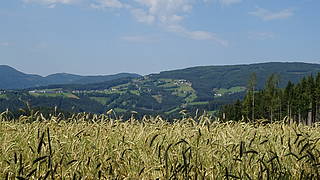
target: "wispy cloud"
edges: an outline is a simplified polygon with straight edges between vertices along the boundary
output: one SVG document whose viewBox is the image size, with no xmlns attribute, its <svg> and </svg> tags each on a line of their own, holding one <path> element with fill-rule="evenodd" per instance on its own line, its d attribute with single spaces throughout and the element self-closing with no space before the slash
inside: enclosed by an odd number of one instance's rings
<svg viewBox="0 0 320 180">
<path fill-rule="evenodd" d="M 11 43 L 7 42 L 0 42 L 0 46 L 7 47 L 13 45 Z"/>
<path fill-rule="evenodd" d="M 276 35 L 272 32 L 249 32 L 248 35 L 249 33 L 248 38 L 251 39 L 258 40 L 262 40 L 273 39 L 275 36 Z"/>
<path fill-rule="evenodd" d="M 209 40 L 214 41 L 224 46 L 228 46 L 229 42 L 225 40 L 220 38 L 219 36 L 214 33 L 205 31 L 195 30 L 196 31 L 189 30 L 182 26 L 178 25 L 171 25 L 167 27 L 168 29 L 168 31 L 177 33 L 181 35 L 190 39 L 197 40 Z"/>
<path fill-rule="evenodd" d="M 123 0 L 23 0 L 24 2 L 29 3 L 38 3 L 43 4 L 53 9 L 57 4 L 75 4 L 81 1 L 87 3 L 91 8 L 100 9 L 123 9 L 129 11 L 132 15 L 138 22 L 161 27 L 167 31 L 176 33 L 188 38 L 196 40 L 208 40 L 217 42 L 225 46 L 227 45 L 227 41 L 221 39 L 214 33 L 201 30 L 190 30 L 182 25 L 182 22 L 192 10 L 195 3 L 202 3 L 207 0 L 198 1 L 194 0 L 129 0 L 131 1 Z M 237 3 L 243 0 L 217 0 L 221 3 L 227 5 Z"/>
<path fill-rule="evenodd" d="M 224 6 L 227 6 L 240 3 L 244 0 L 204 0 L 202 1 L 206 3 L 210 3 L 214 2 L 215 4 L 215 2 L 220 4 Z"/>
<path fill-rule="evenodd" d="M 157 38 L 153 36 L 141 35 L 136 35 L 134 36 L 125 36 L 121 37 L 121 41 L 122 40 L 134 43 L 152 43 L 157 41 Z"/>
<path fill-rule="evenodd" d="M 151 24 L 155 22 L 155 18 L 154 16 L 149 14 L 143 10 L 141 9 L 131 9 L 131 12 L 138 22 L 144 23 Z"/>
<path fill-rule="evenodd" d="M 126 5 L 124 4 L 118 0 L 97 0 L 97 2 L 96 3 L 92 3 L 89 5 L 93 8 L 101 9 L 102 8 L 122 8 Z"/>
<path fill-rule="evenodd" d="M 170 0 L 136 0 L 140 7 L 131 8 L 131 12 L 136 19 L 140 22 L 150 24 L 154 24 L 158 25 L 163 28 L 169 32 L 175 33 L 187 38 L 195 40 L 206 40 L 218 42 L 218 43 L 224 45 L 222 46 L 227 46 L 227 41 L 221 39 L 214 33 L 201 30 L 190 30 L 180 24 L 187 17 L 185 16 L 193 10 L 194 1 L 190 0 L 178 0 L 174 1 Z"/>
<path fill-rule="evenodd" d="M 52 8 L 52 6 L 53 8 L 55 4 L 71 4 L 76 3 L 82 1 L 80 0 L 23 0 L 23 2 L 28 3 L 37 3 L 47 5 Z"/>
<path fill-rule="evenodd" d="M 280 11 L 276 12 L 273 12 L 269 10 L 262 8 L 256 8 L 256 10 L 248 13 L 254 16 L 256 16 L 266 21 L 281 19 L 286 19 L 294 15 L 294 13 L 293 9 L 284 9 Z"/>
<path fill-rule="evenodd" d="M 242 2 L 242 0 L 219 0 L 219 2 L 223 5 L 229 5 L 236 4 Z"/>
<path fill-rule="evenodd" d="M 139 19 L 137 20 L 144 19 L 153 19 L 154 24 L 155 23 L 162 24 L 168 24 L 177 23 L 182 20 L 184 19 L 184 15 L 185 15 L 192 10 L 192 4 L 191 0 L 175 0 L 177 1 L 169 0 L 135 0 L 138 4 L 138 6 L 134 6 L 132 9 L 133 14 Z M 136 15 L 139 14 L 138 16 Z"/>
</svg>

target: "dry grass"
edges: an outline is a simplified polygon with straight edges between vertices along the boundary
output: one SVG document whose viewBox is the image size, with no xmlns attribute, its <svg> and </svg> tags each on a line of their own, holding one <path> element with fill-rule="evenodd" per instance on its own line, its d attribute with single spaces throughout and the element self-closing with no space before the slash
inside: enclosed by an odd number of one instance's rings
<svg viewBox="0 0 320 180">
<path fill-rule="evenodd" d="M 13 121 L 9 121 L 5 113 L 0 116 L 0 178 L 15 179 L 80 179 L 179 179 L 293 179 L 319 179 L 320 153 L 320 128 L 295 125 L 286 125 L 282 123 L 263 125 L 230 122 L 220 123 L 206 116 L 201 116 L 193 119 L 186 118 L 174 123 L 168 123 L 159 117 L 153 118 L 146 118 L 140 121 L 134 119 L 124 122 L 114 119 L 109 115 L 97 115 L 79 114 L 65 120 L 61 115 L 53 116 L 49 119 L 45 119 L 41 114 L 36 114 Z"/>
</svg>

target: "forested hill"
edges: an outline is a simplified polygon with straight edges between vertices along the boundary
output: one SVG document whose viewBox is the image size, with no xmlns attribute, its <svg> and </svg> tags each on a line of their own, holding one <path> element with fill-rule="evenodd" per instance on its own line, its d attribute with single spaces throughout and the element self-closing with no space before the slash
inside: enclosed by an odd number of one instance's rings
<svg viewBox="0 0 320 180">
<path fill-rule="evenodd" d="M 292 84 L 290 81 L 285 88 L 278 88 L 278 78 L 276 74 L 272 75 L 268 78 L 265 88 L 259 91 L 255 90 L 254 85 L 254 78 L 250 80 L 251 84 L 243 101 L 239 100 L 232 104 L 225 105 L 221 108 L 220 117 L 225 120 L 248 121 L 252 121 L 266 119 L 271 122 L 284 120 L 290 123 L 303 123 L 309 125 L 320 122 L 320 71 L 318 74 L 305 77 L 297 84 Z"/>
<path fill-rule="evenodd" d="M 208 98 L 208 94 L 211 94 L 212 89 L 218 88 L 216 89 L 222 88 L 226 89 L 237 86 L 246 86 L 249 78 L 252 73 L 255 72 L 257 77 L 257 88 L 261 90 L 264 86 L 266 79 L 273 73 L 279 74 L 280 80 L 280 87 L 285 87 L 289 80 L 294 83 L 299 82 L 302 78 L 311 74 L 315 74 L 320 71 L 320 64 L 300 63 L 301 62 L 291 63 L 272 62 L 268 63 L 264 63 L 243 65 L 210 66 L 202 66 L 170 71 L 165 71 L 158 74 L 154 74 L 150 75 L 151 78 L 160 79 L 158 78 L 179 79 L 184 79 L 191 82 L 193 88 L 197 91 L 199 96 L 204 99 Z"/>
<path fill-rule="evenodd" d="M 25 108 L 27 104 L 38 109 L 58 107 L 58 109 L 69 112 L 85 112 L 103 113 L 107 110 L 113 109 L 119 114 L 126 114 L 130 117 L 132 110 L 141 115 L 163 115 L 171 118 L 177 116 L 181 110 L 185 110 L 191 113 L 197 112 L 197 110 L 213 113 L 217 112 L 222 105 L 232 103 L 238 99 L 243 99 L 246 93 L 248 81 L 250 76 L 255 72 L 257 79 L 257 86 L 256 90 L 262 89 L 266 81 L 274 72 L 280 80 L 280 87 L 284 87 L 289 81 L 295 83 L 299 82 L 302 78 L 320 72 L 320 64 L 294 63 L 263 63 L 262 64 L 219 66 L 210 66 L 196 67 L 179 70 L 168 71 L 136 78 L 132 77 L 127 77 L 101 82 L 95 82 L 88 77 L 85 79 L 93 83 L 88 84 L 77 84 L 77 75 L 64 74 L 48 76 L 61 82 L 71 78 L 72 83 L 67 83 L 58 85 L 40 86 L 17 91 L 0 91 L 0 111 L 6 110 L 7 108 L 13 111 L 17 111 L 21 108 Z M 42 77 L 31 75 L 33 77 L 41 79 Z M 17 74 L 20 79 L 23 75 Z M 3 88 L 6 86 L 0 82 Z M 0 81 L 4 81 L 1 76 Z M 15 79 L 11 82 L 17 82 Z"/>
<path fill-rule="evenodd" d="M 121 73 L 113 75 L 88 76 L 84 76 L 64 73 L 60 73 L 49 75 L 45 77 L 39 76 L 41 75 L 26 74 L 6 65 L 0 65 L 0 89 L 21 89 L 35 87 L 50 85 L 57 84 L 81 84 L 96 83 L 108 81 L 117 79 L 122 78 L 136 78 L 141 76 L 137 74 L 125 73 Z"/>
</svg>

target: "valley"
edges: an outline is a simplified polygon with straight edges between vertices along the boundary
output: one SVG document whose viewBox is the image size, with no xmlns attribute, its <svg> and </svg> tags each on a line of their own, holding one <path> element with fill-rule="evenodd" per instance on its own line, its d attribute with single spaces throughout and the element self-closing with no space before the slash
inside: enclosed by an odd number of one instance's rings
<svg viewBox="0 0 320 180">
<path fill-rule="evenodd" d="M 120 77 L 101 82 L 93 79 L 93 83 L 81 84 L 71 83 L 55 84 L 43 86 L 32 87 L 25 89 L 3 89 L 0 98 L 0 110 L 4 110 L 9 109 L 14 112 L 27 108 L 46 109 L 51 109 L 56 108 L 65 112 L 82 112 L 103 113 L 113 108 L 120 115 L 124 117 L 130 117 L 132 111 L 136 112 L 140 115 L 160 115 L 169 118 L 181 117 L 181 110 L 190 113 L 191 115 L 197 112 L 206 112 L 214 115 L 223 105 L 232 103 L 239 99 L 243 99 L 246 93 L 248 81 L 250 74 L 257 73 L 257 90 L 262 89 L 266 80 L 270 74 L 275 73 L 280 76 L 280 87 L 284 87 L 288 81 L 297 82 L 303 77 L 311 74 L 315 74 L 320 71 L 320 65 L 303 63 L 263 63 L 261 64 L 222 66 L 212 66 L 196 67 L 179 70 L 176 70 L 141 76 L 136 75 L 127 77 L 118 76 Z M 64 73 L 63 77 L 57 79 L 62 79 L 66 76 Z M 99 80 L 102 76 L 96 76 Z"/>
</svg>

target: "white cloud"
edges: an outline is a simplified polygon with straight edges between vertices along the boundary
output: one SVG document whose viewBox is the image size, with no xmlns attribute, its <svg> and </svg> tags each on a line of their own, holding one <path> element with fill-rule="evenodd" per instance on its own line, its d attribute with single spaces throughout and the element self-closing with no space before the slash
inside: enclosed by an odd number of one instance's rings
<svg viewBox="0 0 320 180">
<path fill-rule="evenodd" d="M 151 43 L 156 41 L 156 38 L 152 36 L 142 35 L 137 35 L 135 36 L 125 36 L 121 37 L 121 41 L 122 40 L 134 43 Z"/>
<path fill-rule="evenodd" d="M 97 0 L 97 3 L 92 3 L 90 6 L 93 8 L 99 8 L 97 9 L 102 8 L 122 8 L 126 6 L 121 2 L 118 0 Z"/>
<path fill-rule="evenodd" d="M 7 42 L 0 42 L 0 46 L 2 46 L 6 47 L 11 46 L 11 43 Z"/>
<path fill-rule="evenodd" d="M 55 8 L 56 6 L 56 4 L 52 4 L 47 7 L 49 8 Z"/>
<path fill-rule="evenodd" d="M 188 29 L 181 25 L 181 23 L 185 18 L 188 13 L 193 9 L 193 3 L 196 1 L 188 0 L 134 0 L 142 7 L 138 8 L 130 9 L 135 18 L 140 22 L 151 24 L 156 24 L 162 27 L 166 30 L 194 40 L 208 40 L 217 42 L 223 46 L 227 46 L 228 42 L 220 38 L 215 34 L 210 32 L 199 30 L 192 31 Z M 237 0 L 228 0 L 231 1 L 239 1 Z"/>
<path fill-rule="evenodd" d="M 266 9 L 260 8 L 256 8 L 256 10 L 252 12 L 249 12 L 249 14 L 259 17 L 264 20 L 266 21 L 273 20 L 282 19 L 286 19 L 294 15 L 293 9 L 285 9 L 278 12 L 273 12 Z"/>
<path fill-rule="evenodd" d="M 72 4 L 80 1 L 78 0 L 23 0 L 23 2 L 28 3 L 36 3 L 49 5 L 56 4 Z"/>
<path fill-rule="evenodd" d="M 223 5 L 229 5 L 236 4 L 242 2 L 242 0 L 219 0 L 219 2 Z"/>
<path fill-rule="evenodd" d="M 135 18 L 136 18 L 138 22 L 144 23 L 151 24 L 155 22 L 155 16 L 149 14 L 144 11 L 145 10 L 139 9 L 131 9 L 131 12 Z"/>
<path fill-rule="evenodd" d="M 209 32 L 200 30 L 196 30 L 192 31 L 185 27 L 181 25 L 183 21 L 192 10 L 195 3 L 203 2 L 208 0 L 23 0 L 24 2 L 29 3 L 38 3 L 46 5 L 51 8 L 53 8 L 58 4 L 72 4 L 77 3 L 81 1 L 86 3 L 84 4 L 89 4 L 91 8 L 102 9 L 106 9 L 110 8 L 117 9 L 124 9 L 131 12 L 132 16 L 139 22 L 144 23 L 151 25 L 155 25 L 163 28 L 167 31 L 176 33 L 188 38 L 196 40 L 208 40 L 215 41 L 225 46 L 227 45 L 227 42 L 219 38 L 216 34 Z M 223 4 L 228 5 L 236 3 L 243 1 L 241 0 L 217 0 Z M 125 40 L 140 40 L 136 37 L 132 38 L 125 38 Z"/>
<path fill-rule="evenodd" d="M 225 6 L 227 6 L 240 3 L 243 1 L 241 0 L 203 0 L 204 3 L 210 3 L 215 2 Z"/>
<path fill-rule="evenodd" d="M 273 32 L 250 32 L 249 35 L 249 39 L 259 40 L 263 40 L 272 39 L 276 36 L 275 35 Z"/>
<path fill-rule="evenodd" d="M 133 14 L 136 14 L 137 9 L 138 9 L 139 15 L 141 16 L 134 16 L 139 18 L 137 20 L 142 19 L 153 17 L 155 23 L 168 24 L 176 23 L 184 19 L 183 15 L 184 15 L 192 10 L 192 4 L 191 0 L 135 0 L 135 2 L 141 7 L 134 9 Z M 144 14 L 145 18 L 143 18 L 142 14 L 143 16 Z"/>
<path fill-rule="evenodd" d="M 178 25 L 172 25 L 167 27 L 170 32 L 174 32 L 186 37 L 190 39 L 199 40 L 209 40 L 214 41 L 224 46 L 228 46 L 229 42 L 220 38 L 219 37 L 219 36 L 214 33 L 205 31 L 195 30 L 197 31 L 192 31 L 187 29 L 182 26 Z"/>
</svg>

